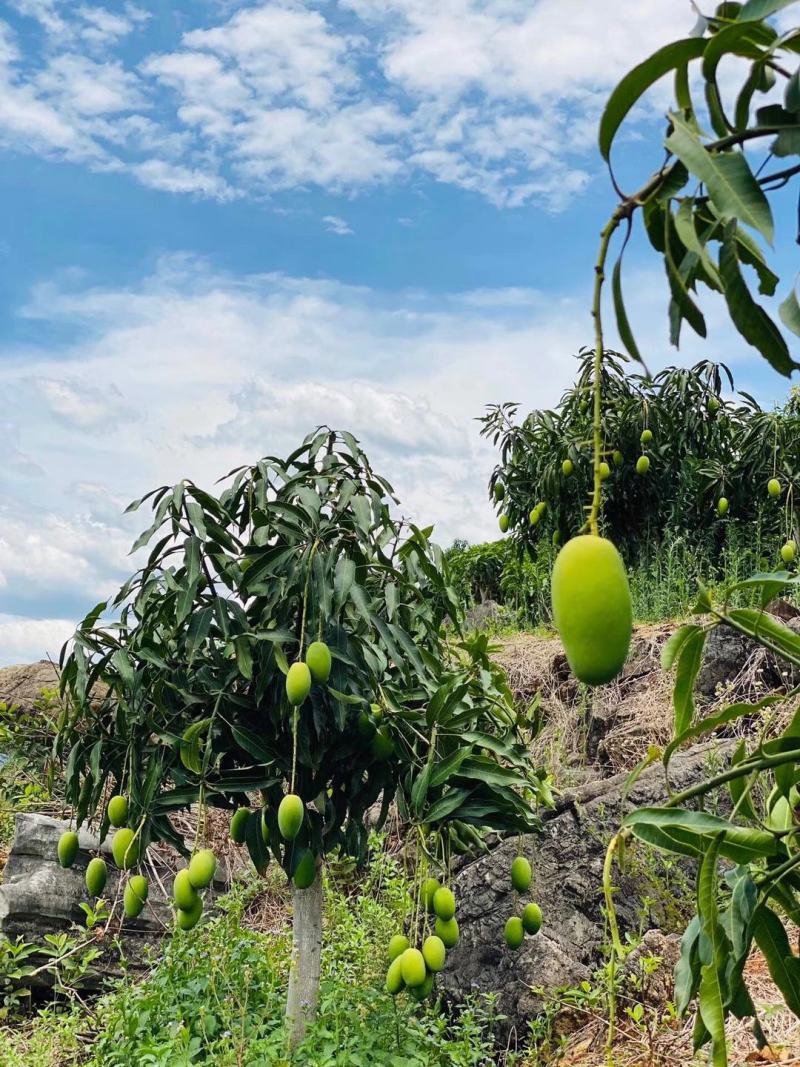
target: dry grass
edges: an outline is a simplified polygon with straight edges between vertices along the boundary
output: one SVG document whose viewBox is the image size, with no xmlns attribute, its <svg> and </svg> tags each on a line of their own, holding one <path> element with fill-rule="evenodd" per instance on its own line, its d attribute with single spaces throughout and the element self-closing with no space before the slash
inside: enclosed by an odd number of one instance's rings
<svg viewBox="0 0 800 1067">
<path fill-rule="evenodd" d="M 620 1020 L 610 1060 L 606 1049 L 607 1023 L 605 1019 L 587 1016 L 585 1023 L 573 1031 L 560 1050 L 547 1059 L 529 1060 L 526 1067 L 594 1067 L 677 1067 L 703 1066 L 709 1062 L 707 1046 L 695 1056 L 692 1052 L 693 1017 L 683 1020 L 674 1019 L 663 1005 L 648 1008 L 642 1021 L 634 1026 L 622 1013 L 626 1005 L 632 1006 L 636 1000 L 622 997 L 619 1002 Z M 746 980 L 770 1045 L 760 1050 L 756 1047 L 750 1020 L 730 1020 L 726 1027 L 729 1067 L 743 1067 L 750 1064 L 782 1064 L 788 1067 L 800 1067 L 800 1021 L 784 1005 L 781 995 L 769 976 L 764 957 L 755 949 L 745 969 Z"/>
</svg>

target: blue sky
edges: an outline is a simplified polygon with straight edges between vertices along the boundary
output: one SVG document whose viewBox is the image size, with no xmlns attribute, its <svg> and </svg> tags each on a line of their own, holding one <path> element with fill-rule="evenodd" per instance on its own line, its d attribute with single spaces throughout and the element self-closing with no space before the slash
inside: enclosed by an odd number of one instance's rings
<svg viewBox="0 0 800 1067">
<path fill-rule="evenodd" d="M 406 514 L 437 525 L 439 540 L 489 538 L 497 527 L 484 487 L 494 460 L 474 421 L 488 402 L 515 400 L 527 408 L 552 404 L 570 381 L 576 348 L 591 341 L 588 298 L 597 234 L 614 201 L 594 143 L 597 117 L 610 88 L 633 63 L 693 27 L 694 11 L 682 0 L 437 0 L 307 0 L 92 3 L 79 0 L 0 1 L 0 382 L 4 398 L 0 444 L 0 664 L 54 653 L 83 610 L 114 589 L 132 565 L 126 554 L 139 522 L 120 516 L 127 501 L 153 486 L 187 476 L 209 483 L 228 468 L 267 452 L 287 451 L 318 422 L 354 430 L 400 493 Z M 787 389 L 731 332 L 722 309 L 706 301 L 712 338 L 674 354 L 666 344 L 665 286 L 659 266 L 638 243 L 625 268 L 633 321 L 652 368 L 705 356 L 730 362 L 740 384 L 768 403 Z M 637 113 L 615 161 L 632 183 L 658 160 L 659 117 L 670 100 L 659 88 Z M 793 208 L 788 197 L 778 207 L 779 263 L 787 280 L 793 273 Z"/>
</svg>

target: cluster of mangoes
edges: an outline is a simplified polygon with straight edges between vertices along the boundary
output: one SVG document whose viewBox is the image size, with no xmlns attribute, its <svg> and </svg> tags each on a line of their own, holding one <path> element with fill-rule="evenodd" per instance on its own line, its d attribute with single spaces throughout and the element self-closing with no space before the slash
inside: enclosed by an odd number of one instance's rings
<svg viewBox="0 0 800 1067">
<path fill-rule="evenodd" d="M 216 859 L 211 849 L 202 849 L 194 853 L 187 868 L 177 873 L 173 889 L 173 897 L 176 908 L 176 922 L 180 929 L 189 930 L 196 924 L 202 913 L 203 903 L 198 891 L 209 887 L 216 870 Z M 141 855 L 139 833 L 126 825 L 129 807 L 127 797 L 118 794 L 111 797 L 107 806 L 108 823 L 116 829 L 111 844 L 112 855 L 117 868 L 127 871 L 138 864 Z M 145 876 L 137 873 L 130 876 L 123 889 L 123 908 L 126 918 L 133 919 L 140 915 L 148 898 L 149 886 Z M 87 866 L 85 877 L 87 892 L 94 897 L 100 897 L 107 883 L 108 869 L 105 859 L 98 856 L 92 858 Z M 66 869 L 74 864 L 79 848 L 78 834 L 73 831 L 66 831 L 60 837 L 57 847 L 58 861 Z"/>
<path fill-rule="evenodd" d="M 450 888 L 443 886 L 436 878 L 427 878 L 421 886 L 421 900 L 427 919 L 435 916 L 434 933 L 428 933 L 420 947 L 413 947 L 405 934 L 399 933 L 391 938 L 388 949 L 389 966 L 386 977 L 386 991 L 394 997 L 404 989 L 417 1001 L 424 1001 L 433 991 L 436 975 L 444 968 L 447 951 L 455 947 L 459 938 L 455 896 Z"/>
<path fill-rule="evenodd" d="M 190 930 L 198 923 L 203 911 L 203 902 L 202 891 L 210 885 L 216 871 L 217 861 L 212 849 L 201 849 L 193 854 L 187 867 L 178 871 L 173 882 L 173 900 L 176 910 L 176 924 L 180 930 Z"/>
<path fill-rule="evenodd" d="M 521 916 L 513 915 L 506 921 L 504 933 L 507 946 L 513 950 L 517 950 L 522 944 L 526 934 L 533 935 L 538 933 L 542 924 L 542 914 L 539 905 L 534 902 L 530 902 L 524 905 Z M 525 893 L 529 890 L 532 879 L 532 871 L 530 863 L 525 857 L 520 855 L 513 860 L 511 867 L 511 880 L 514 890 L 519 894 Z"/>
</svg>

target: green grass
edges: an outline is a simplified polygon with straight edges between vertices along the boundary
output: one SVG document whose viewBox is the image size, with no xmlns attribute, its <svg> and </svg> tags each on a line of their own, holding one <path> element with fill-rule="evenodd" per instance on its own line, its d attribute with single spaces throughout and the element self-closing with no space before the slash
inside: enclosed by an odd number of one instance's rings
<svg viewBox="0 0 800 1067">
<path fill-rule="evenodd" d="M 437 1067 L 483 1067 L 503 1062 L 491 1036 L 492 1000 L 476 998 L 451 1021 L 433 1004 L 418 1006 L 403 995 L 394 1000 L 383 991 L 386 944 L 400 927 L 408 889 L 394 862 L 378 853 L 358 887 L 328 884 L 319 1018 L 294 1056 L 288 1056 L 283 1020 L 289 949 L 288 934 L 260 934 L 243 925 L 244 912 L 257 891 L 255 885 L 238 887 L 227 896 L 221 914 L 201 927 L 163 943 L 161 956 L 146 979 L 126 977 L 86 1010 L 76 1002 L 61 1011 L 48 1008 L 23 1025 L 8 1025 L 0 1033 L 1 1067 L 54 1067 L 72 1063 L 93 1067 L 212 1067 Z"/>
</svg>

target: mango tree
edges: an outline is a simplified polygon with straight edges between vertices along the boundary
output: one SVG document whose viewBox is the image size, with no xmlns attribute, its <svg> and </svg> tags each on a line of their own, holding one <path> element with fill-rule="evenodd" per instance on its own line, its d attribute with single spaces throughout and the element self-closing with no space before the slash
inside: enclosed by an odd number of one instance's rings
<svg viewBox="0 0 800 1067">
<path fill-rule="evenodd" d="M 430 532 L 395 519 L 392 487 L 374 471 L 353 436 L 320 428 L 285 460 L 269 457 L 230 473 L 215 495 L 188 481 L 153 491 L 130 508 L 149 502 L 154 518 L 133 549 L 150 549 L 145 562 L 110 601 L 95 606 L 62 654 L 60 687 L 69 700 L 57 740 L 77 825 L 96 818 L 104 835 L 115 823 L 115 857 L 123 868 L 137 868 L 150 842 L 168 842 L 194 864 L 175 886 L 178 925 L 189 928 L 201 914 L 195 891 L 213 877 L 213 858 L 203 846 L 203 813 L 209 805 L 231 811 L 233 839 L 245 843 L 257 871 L 264 872 L 273 857 L 293 883 L 293 948 L 286 1012 L 291 1043 L 297 1044 L 316 1008 L 322 932 L 321 865 L 326 856 L 368 860 L 367 812 L 380 824 L 393 800 L 418 831 L 419 848 L 447 875 L 452 847 L 479 843 L 479 827 L 504 832 L 529 830 L 536 825 L 533 804 L 547 789 L 529 766 L 505 678 L 491 662 L 486 638 L 466 638 L 440 551 L 428 541 Z M 195 804 L 200 812 L 196 841 L 188 848 L 171 816 Z M 143 897 L 132 888 L 125 910 Z"/>
</svg>

